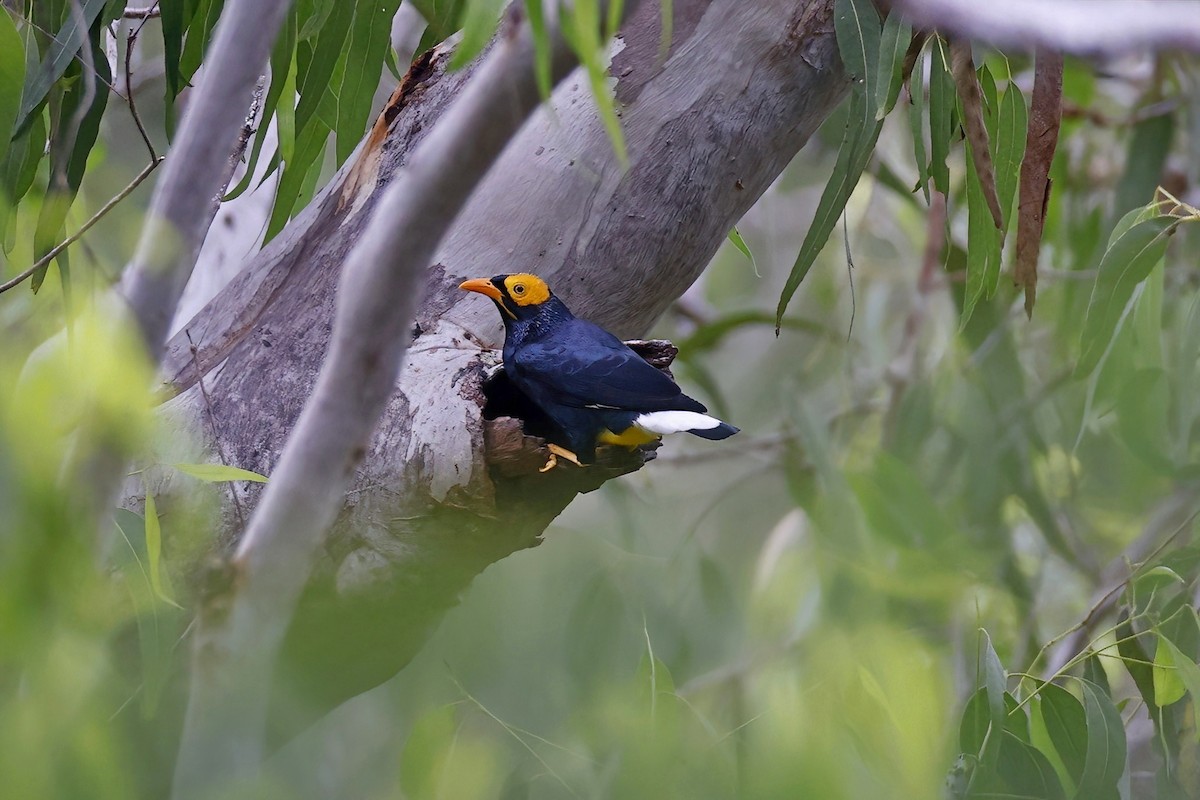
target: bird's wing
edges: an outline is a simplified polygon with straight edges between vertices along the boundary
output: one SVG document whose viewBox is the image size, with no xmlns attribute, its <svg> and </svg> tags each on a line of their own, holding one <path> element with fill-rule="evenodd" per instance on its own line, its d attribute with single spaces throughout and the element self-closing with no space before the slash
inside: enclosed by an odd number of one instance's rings
<svg viewBox="0 0 1200 800">
<path fill-rule="evenodd" d="M 574 407 L 616 409 L 634 411 L 685 410 L 702 412 L 706 410 L 701 403 L 685 395 L 669 377 L 650 365 L 632 350 L 606 331 L 583 321 L 573 320 L 574 325 L 558 332 L 553 341 L 529 342 L 518 348 L 513 357 L 515 368 L 523 379 L 535 382 L 557 402 Z"/>
</svg>

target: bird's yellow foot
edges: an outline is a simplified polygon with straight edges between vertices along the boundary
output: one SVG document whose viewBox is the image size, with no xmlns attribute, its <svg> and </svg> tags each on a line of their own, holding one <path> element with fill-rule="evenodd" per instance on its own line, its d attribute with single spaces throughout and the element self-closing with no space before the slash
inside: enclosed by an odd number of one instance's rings
<svg viewBox="0 0 1200 800">
<path fill-rule="evenodd" d="M 553 443 L 546 444 L 550 455 L 545 465 L 538 472 L 547 472 L 557 466 L 559 457 L 561 457 L 577 466 L 582 467 L 584 466 L 573 452 Z"/>
</svg>

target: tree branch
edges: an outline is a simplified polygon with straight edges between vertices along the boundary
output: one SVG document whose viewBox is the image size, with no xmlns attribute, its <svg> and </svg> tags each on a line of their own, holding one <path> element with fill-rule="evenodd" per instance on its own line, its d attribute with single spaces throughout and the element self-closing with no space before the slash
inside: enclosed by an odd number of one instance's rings
<svg viewBox="0 0 1200 800">
<path fill-rule="evenodd" d="M 419 275 L 429 264 L 440 241 L 486 171 L 540 101 L 534 67 L 534 43 L 527 25 L 517 29 L 511 16 L 494 47 L 428 138 L 413 153 L 403 173 L 385 190 L 371 220 L 349 257 L 340 285 L 329 355 L 232 562 L 236 576 L 228 614 L 203 616 L 196 641 L 192 686 L 175 782 L 175 797 L 201 796 L 215 785 L 235 783 L 255 768 L 261 758 L 274 661 L 324 535 L 337 516 L 372 431 L 395 384 L 409 342 L 408 329 L 420 295 Z M 562 80 L 576 60 L 558 32 L 553 33 L 553 80 Z"/>
<path fill-rule="evenodd" d="M 980 3 L 973 0 L 892 0 L 892 7 L 915 24 L 998 46 L 1030 50 L 1040 47 L 1077 55 L 1117 55 L 1143 50 L 1179 49 L 1200 53 L 1200 15 L 1175 0 L 1107 0 L 1100 6 L 1089 0 L 1057 0 L 1053 2 L 1038 0 L 1010 0 L 1004 3 Z"/>
<path fill-rule="evenodd" d="M 210 67 L 185 111 L 171 157 L 154 192 L 136 252 L 122 279 L 121 292 L 127 299 L 151 359 L 157 363 L 173 315 L 212 219 L 211 200 L 223 190 L 227 163 L 255 87 L 291 0 L 231 0 L 221 15 L 206 63 Z"/>
</svg>

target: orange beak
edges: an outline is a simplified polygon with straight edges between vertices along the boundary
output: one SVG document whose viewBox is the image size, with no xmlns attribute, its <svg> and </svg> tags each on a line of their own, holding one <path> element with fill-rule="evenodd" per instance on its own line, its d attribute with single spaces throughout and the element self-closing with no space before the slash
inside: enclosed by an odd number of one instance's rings
<svg viewBox="0 0 1200 800">
<path fill-rule="evenodd" d="M 498 301 L 502 301 L 502 294 L 489 279 L 481 278 L 466 281 L 460 284 L 459 288 L 463 290 L 475 292 L 482 294 L 494 300 Z"/>
</svg>

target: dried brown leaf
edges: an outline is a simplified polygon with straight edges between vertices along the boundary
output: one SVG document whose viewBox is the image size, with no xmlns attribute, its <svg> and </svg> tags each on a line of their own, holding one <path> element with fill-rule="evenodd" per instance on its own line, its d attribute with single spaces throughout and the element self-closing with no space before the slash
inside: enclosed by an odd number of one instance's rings
<svg viewBox="0 0 1200 800">
<path fill-rule="evenodd" d="M 951 64 L 952 74 L 962 106 L 964 126 L 972 158 L 981 186 L 983 196 L 997 228 L 1003 229 L 1003 217 L 997 193 L 994 167 L 991 156 L 989 136 L 984 120 L 982 94 L 971 53 L 970 42 L 956 40 L 950 43 Z"/>
<path fill-rule="evenodd" d="M 1062 113 L 1063 58 L 1062 54 L 1040 49 L 1036 55 L 1034 88 L 1030 109 L 1026 148 L 1020 175 L 1017 233 L 1014 268 L 1014 283 L 1024 288 L 1026 314 L 1031 316 L 1036 298 L 1037 268 L 1046 210 L 1051 188 L 1049 174 L 1058 139 Z"/>
</svg>

